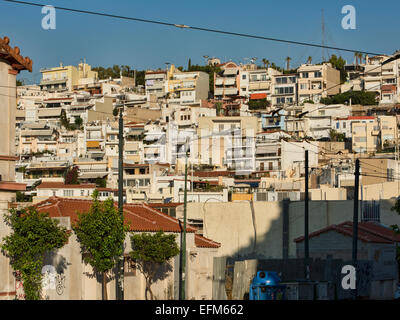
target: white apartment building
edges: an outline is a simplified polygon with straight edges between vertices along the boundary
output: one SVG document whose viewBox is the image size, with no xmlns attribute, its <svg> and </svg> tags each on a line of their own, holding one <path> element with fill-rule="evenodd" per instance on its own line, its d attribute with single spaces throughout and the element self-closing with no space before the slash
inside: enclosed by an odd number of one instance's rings
<svg viewBox="0 0 400 320">
<path fill-rule="evenodd" d="M 297 76 L 296 74 L 286 74 L 284 75 L 274 75 L 272 78 L 272 90 L 271 94 L 272 100 L 272 106 L 282 106 L 293 105 L 297 103 L 298 99 L 298 95 Z"/>
<path fill-rule="evenodd" d="M 321 98 L 337 94 L 340 92 L 340 71 L 332 67 L 331 63 L 325 63 L 321 65 L 311 65 L 307 64 L 301 65 L 298 69 L 299 78 L 298 79 L 298 98 L 299 104 L 309 99 L 315 103 L 318 103 Z"/>
</svg>

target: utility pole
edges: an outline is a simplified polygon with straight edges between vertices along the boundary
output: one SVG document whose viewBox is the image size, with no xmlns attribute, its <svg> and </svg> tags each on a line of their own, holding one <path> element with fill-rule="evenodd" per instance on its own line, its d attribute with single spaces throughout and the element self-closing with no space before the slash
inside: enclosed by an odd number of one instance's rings
<svg viewBox="0 0 400 320">
<path fill-rule="evenodd" d="M 353 227 L 353 235 L 352 256 L 352 262 L 354 267 L 356 268 L 357 260 L 357 254 L 358 232 L 358 216 L 359 194 L 359 186 L 360 164 L 360 160 L 356 158 L 355 167 L 355 179 L 354 196 Z M 354 291 L 354 297 L 356 300 L 357 296 L 357 284 L 356 282 L 356 287 Z"/>
<path fill-rule="evenodd" d="M 119 133 L 118 137 L 119 141 L 119 148 L 118 171 L 118 206 L 119 212 L 123 219 L 123 143 L 123 111 L 125 102 L 123 99 L 123 103 L 124 104 L 120 105 L 119 114 Z M 119 258 L 117 267 L 116 278 L 116 300 L 124 300 L 124 290 L 123 286 L 124 280 L 124 242 L 122 245 L 122 257 Z"/>
<path fill-rule="evenodd" d="M 185 300 L 185 294 L 186 272 L 186 231 L 187 209 L 187 187 L 188 165 L 187 166 L 188 159 L 188 139 L 187 137 L 185 147 L 185 170 L 184 201 L 183 234 L 183 239 L 181 233 L 181 239 L 180 262 L 180 275 L 179 280 L 180 284 L 179 293 L 179 300 Z"/>
<path fill-rule="evenodd" d="M 309 225 L 309 183 L 308 179 L 309 165 L 308 150 L 305 150 L 305 189 L 304 220 L 304 235 L 305 239 L 304 243 L 304 247 L 305 269 L 305 276 L 306 280 L 309 280 Z"/>
</svg>

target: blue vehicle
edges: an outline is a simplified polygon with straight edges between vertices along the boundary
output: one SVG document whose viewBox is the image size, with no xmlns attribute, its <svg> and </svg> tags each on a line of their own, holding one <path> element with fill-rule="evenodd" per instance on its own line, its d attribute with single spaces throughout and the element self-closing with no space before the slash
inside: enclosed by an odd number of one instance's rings
<svg viewBox="0 0 400 320">
<path fill-rule="evenodd" d="M 276 272 L 266 271 L 258 271 L 256 276 L 253 279 L 250 285 L 249 296 L 249 300 L 285 300 L 285 286 L 280 284 L 281 280 Z"/>
</svg>

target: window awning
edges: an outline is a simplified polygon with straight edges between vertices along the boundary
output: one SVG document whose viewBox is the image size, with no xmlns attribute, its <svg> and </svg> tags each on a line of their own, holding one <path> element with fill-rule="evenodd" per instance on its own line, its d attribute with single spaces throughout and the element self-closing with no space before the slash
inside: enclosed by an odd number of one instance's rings
<svg viewBox="0 0 400 320">
<path fill-rule="evenodd" d="M 100 148 L 100 141 L 87 141 L 87 148 Z"/>
<path fill-rule="evenodd" d="M 223 74 L 226 75 L 236 75 L 238 71 L 238 69 L 234 68 L 227 68 L 229 69 L 225 69 Z"/>
<path fill-rule="evenodd" d="M 262 154 L 277 153 L 278 151 L 278 147 L 276 146 L 258 146 L 256 149 L 256 154 Z"/>
</svg>

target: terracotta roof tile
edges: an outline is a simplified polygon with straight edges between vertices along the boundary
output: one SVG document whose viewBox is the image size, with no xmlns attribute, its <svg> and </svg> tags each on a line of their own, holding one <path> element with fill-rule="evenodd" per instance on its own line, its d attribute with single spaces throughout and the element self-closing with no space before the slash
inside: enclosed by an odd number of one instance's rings
<svg viewBox="0 0 400 320">
<path fill-rule="evenodd" d="M 54 189 L 68 188 L 88 189 L 96 188 L 96 184 L 66 184 L 62 182 L 42 182 L 41 184 L 36 187 L 39 189 L 45 189 L 49 188 Z"/>
<path fill-rule="evenodd" d="M 400 235 L 395 235 L 393 231 L 381 225 L 368 222 L 360 222 L 358 230 L 358 239 L 364 242 L 373 243 L 383 243 L 390 244 L 394 242 L 400 242 Z M 331 231 L 335 231 L 349 237 L 353 237 L 353 222 L 347 221 L 337 225 L 331 225 L 329 226 L 309 234 L 309 238 L 315 237 L 323 233 Z M 297 238 L 294 241 L 298 243 L 304 241 L 304 236 Z"/>
<path fill-rule="evenodd" d="M 130 231 L 143 232 L 156 232 L 161 230 L 165 232 L 173 232 L 177 233 L 181 232 L 183 225 L 179 220 L 157 210 L 145 204 L 125 204 L 123 209 L 124 213 L 125 223 L 130 224 Z M 47 212 L 50 217 L 70 217 L 72 223 L 78 220 L 78 213 L 88 212 L 93 201 L 89 200 L 72 199 L 66 198 L 52 197 L 34 205 L 40 212 Z M 197 231 L 197 229 L 187 225 L 187 231 L 192 233 Z M 117 208 L 117 203 L 114 204 Z"/>
<path fill-rule="evenodd" d="M 200 235 L 196 234 L 195 235 L 195 243 L 196 247 L 205 248 L 218 248 L 222 245 L 220 243 L 213 241 Z"/>
</svg>

